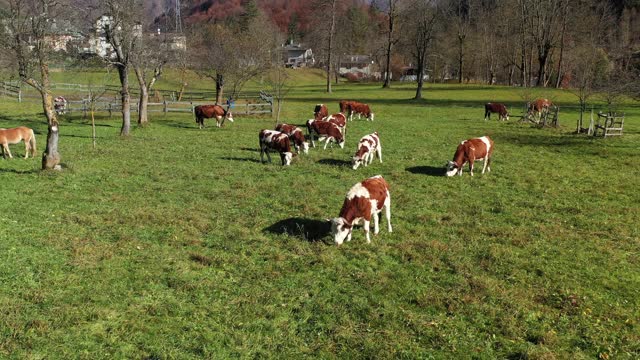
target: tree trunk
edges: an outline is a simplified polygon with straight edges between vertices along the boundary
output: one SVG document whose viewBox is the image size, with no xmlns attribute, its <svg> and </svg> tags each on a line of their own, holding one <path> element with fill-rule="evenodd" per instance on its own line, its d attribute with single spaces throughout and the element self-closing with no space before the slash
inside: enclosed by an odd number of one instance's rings
<svg viewBox="0 0 640 360">
<path fill-rule="evenodd" d="M 424 83 L 424 73 L 425 63 L 423 58 L 422 61 L 417 62 L 417 84 L 416 93 L 414 99 L 418 100 L 422 99 L 422 91 Z"/>
<path fill-rule="evenodd" d="M 222 74 L 216 74 L 216 102 L 214 103 L 219 104 L 218 105 L 222 103 L 223 92 L 224 84 L 224 78 Z"/>
<path fill-rule="evenodd" d="M 536 86 L 544 86 L 546 82 L 546 68 L 548 56 L 548 52 L 547 51 L 543 51 L 538 57 L 539 64 L 538 75 L 537 73 L 538 78 L 537 79 Z"/>
<path fill-rule="evenodd" d="M 395 7 L 394 0 L 389 0 L 389 21 L 388 23 L 389 27 L 386 52 L 385 77 L 383 85 L 383 88 L 389 88 L 391 84 L 391 65 L 390 67 L 392 49 L 394 32 L 395 18 Z"/>
<path fill-rule="evenodd" d="M 458 35 L 459 43 L 458 42 L 459 47 L 459 51 L 458 56 L 459 54 L 458 75 L 458 79 L 460 84 L 463 83 L 463 79 L 464 59 L 464 42 L 465 36 L 463 35 Z"/>
<path fill-rule="evenodd" d="M 48 64 L 40 59 L 40 71 L 42 79 L 42 84 L 38 84 L 38 82 L 32 78 L 24 79 L 22 80 L 39 91 L 42 99 L 43 110 L 47 120 L 48 126 L 47 141 L 45 150 L 42 156 L 42 169 L 45 170 L 59 169 L 59 165 L 61 158 L 58 152 L 59 129 L 57 117 L 54 108 L 54 104 L 50 89 Z"/>
<path fill-rule="evenodd" d="M 150 90 L 147 85 L 145 77 L 144 71 L 139 65 L 134 63 L 134 70 L 139 83 L 140 91 L 138 106 L 138 122 L 137 120 L 139 126 L 146 126 L 148 123 L 147 109 L 148 105 L 149 93 Z"/>
<path fill-rule="evenodd" d="M 120 135 L 123 136 L 128 136 L 130 132 L 130 99 L 128 73 L 128 66 L 121 66 L 117 66 L 117 67 L 121 84 L 121 104 L 122 108 L 121 110 L 123 118 L 122 121 L 122 125 Z"/>
<path fill-rule="evenodd" d="M 46 148 L 42 156 L 42 169 L 47 170 L 58 169 L 61 158 L 58 152 L 59 127 L 56 115 L 54 109 L 52 95 L 48 90 L 44 90 L 42 94 L 43 98 L 43 107 L 48 123 L 48 128 Z M 48 78 L 45 82 L 48 83 Z"/>
<path fill-rule="evenodd" d="M 148 105 L 149 93 L 146 84 L 141 83 L 140 92 L 139 102 L 138 107 L 138 125 L 143 126 L 148 125 L 148 110 L 147 112 Z"/>
<path fill-rule="evenodd" d="M 332 91 L 331 87 L 332 63 L 333 40 L 335 29 L 335 15 L 336 11 L 335 9 L 337 0 L 333 0 L 331 4 L 331 22 L 328 43 L 327 64 L 326 93 L 331 93 Z"/>
</svg>

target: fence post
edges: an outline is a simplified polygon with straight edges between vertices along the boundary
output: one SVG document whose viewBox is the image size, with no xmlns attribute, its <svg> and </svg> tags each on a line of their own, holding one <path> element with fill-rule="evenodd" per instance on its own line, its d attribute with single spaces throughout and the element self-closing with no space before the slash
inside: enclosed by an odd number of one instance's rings
<svg viewBox="0 0 640 360">
<path fill-rule="evenodd" d="M 21 103 L 22 101 L 22 92 L 20 88 L 18 90 L 18 102 Z"/>
<path fill-rule="evenodd" d="M 86 119 L 87 115 L 87 112 L 86 101 L 84 98 L 82 101 L 83 118 L 84 119 Z"/>
<path fill-rule="evenodd" d="M 163 100 L 163 111 L 166 117 L 167 111 L 168 113 L 167 108 L 167 101 L 165 100 Z"/>
<path fill-rule="evenodd" d="M 111 120 L 112 116 L 112 105 L 110 101 L 108 104 L 109 119 L 110 118 Z"/>
</svg>

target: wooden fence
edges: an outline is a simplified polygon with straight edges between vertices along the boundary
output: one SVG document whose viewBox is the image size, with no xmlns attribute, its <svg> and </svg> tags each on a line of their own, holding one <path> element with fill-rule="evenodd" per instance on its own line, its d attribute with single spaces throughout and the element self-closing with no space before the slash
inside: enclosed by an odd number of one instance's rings
<svg viewBox="0 0 640 360">
<path fill-rule="evenodd" d="M 183 102 L 176 100 L 179 95 L 177 91 L 159 89 L 154 91 L 154 95 L 159 93 L 164 100 L 159 102 L 149 102 L 147 111 L 167 113 L 172 112 L 193 112 L 196 105 L 214 104 L 215 91 L 187 91 L 182 93 Z M 71 90 L 75 92 L 89 92 L 98 93 L 103 92 L 110 95 L 96 100 L 94 104 L 94 110 L 98 112 L 108 112 L 110 116 L 115 112 L 119 112 L 121 108 L 121 103 L 118 98 L 120 87 L 111 85 L 100 87 L 80 84 L 64 83 L 51 83 L 51 90 Z M 231 109 L 234 114 L 243 115 L 273 114 L 273 98 L 263 91 L 255 92 L 244 92 L 238 96 Z M 31 93 L 22 93 L 19 82 L 12 81 L 10 82 L 0 82 L 0 95 L 17 99 L 20 103 L 25 99 L 39 99 L 39 95 Z M 68 100 L 66 111 L 71 113 L 76 112 L 82 112 L 86 114 L 90 109 L 91 102 L 87 99 L 80 100 Z M 138 98 L 139 89 L 131 88 L 131 100 Z M 131 111 L 138 111 L 138 102 L 131 101 Z M 153 94 L 149 99 L 154 99 Z"/>
<path fill-rule="evenodd" d="M 151 113 L 168 113 L 172 112 L 193 113 L 195 106 L 209 104 L 213 102 L 195 102 L 191 101 L 187 102 L 167 101 L 161 102 L 148 102 L 147 111 Z M 259 103 L 236 103 L 231 109 L 232 113 L 238 115 L 251 115 L 272 114 L 273 110 L 273 103 L 264 102 Z M 110 117 L 115 112 L 121 111 L 121 102 L 99 101 L 94 102 L 94 111 L 99 112 L 108 112 Z M 70 113 L 79 112 L 85 114 L 91 110 L 91 102 L 88 100 L 67 101 L 66 111 Z M 132 112 L 138 111 L 138 102 L 132 102 L 130 108 Z"/>
</svg>

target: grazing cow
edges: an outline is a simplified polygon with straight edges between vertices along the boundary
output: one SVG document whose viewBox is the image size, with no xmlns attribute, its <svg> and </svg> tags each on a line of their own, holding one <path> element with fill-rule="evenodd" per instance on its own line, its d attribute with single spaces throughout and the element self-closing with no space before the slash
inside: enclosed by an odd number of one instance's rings
<svg viewBox="0 0 640 360">
<path fill-rule="evenodd" d="M 314 109 L 314 119 L 318 119 L 319 120 L 324 118 L 328 116 L 328 111 L 327 107 L 323 104 L 317 104 Z"/>
<path fill-rule="evenodd" d="M 325 141 L 324 150 L 327 146 L 331 141 L 335 142 L 342 148 L 344 148 L 344 144 L 345 142 L 343 133 L 340 130 L 337 125 L 331 122 L 319 120 L 311 119 L 307 121 L 307 128 L 308 132 L 311 142 L 312 146 L 315 147 L 314 138 L 315 133 L 318 137 L 318 142 Z"/>
<path fill-rule="evenodd" d="M 381 146 L 380 140 L 377 132 L 364 136 L 360 139 L 357 150 L 355 154 L 352 159 L 352 167 L 355 171 L 361 164 L 367 166 L 373 162 L 376 152 L 381 163 L 382 163 Z"/>
<path fill-rule="evenodd" d="M 471 176 L 473 176 L 474 162 L 476 160 L 483 160 L 484 162 L 482 173 L 490 172 L 490 162 L 494 147 L 493 141 L 487 136 L 483 136 L 483 137 L 470 139 L 460 142 L 454 155 L 453 161 L 449 161 L 447 165 L 446 176 L 452 176 L 456 174 L 461 175 L 464 164 L 468 162 Z"/>
<path fill-rule="evenodd" d="M 32 158 L 35 157 L 36 149 L 36 138 L 33 130 L 27 127 L 16 127 L 18 128 L 0 129 L 0 144 L 2 147 L 2 156 L 6 159 L 7 155 L 12 159 L 12 155 L 9 148 L 8 144 L 17 144 L 21 141 L 24 141 L 25 145 L 25 159 L 27 159 L 30 151 Z"/>
<path fill-rule="evenodd" d="M 286 166 L 290 165 L 292 158 L 296 155 L 291 152 L 289 137 L 284 133 L 277 131 L 264 129 L 259 132 L 259 140 L 261 153 L 260 154 L 261 160 L 264 164 L 264 154 L 265 152 L 270 163 L 271 159 L 269 152 L 272 150 L 279 152 L 282 161 L 282 165 Z"/>
<path fill-rule="evenodd" d="M 308 142 L 305 141 L 305 137 L 301 129 L 295 126 L 281 123 L 276 126 L 275 130 L 282 132 L 288 135 L 295 148 L 298 154 L 302 150 L 306 155 L 308 152 L 309 146 Z"/>
<path fill-rule="evenodd" d="M 194 113 L 196 118 L 196 122 L 199 126 L 200 129 L 204 128 L 204 118 L 216 118 L 216 127 L 222 127 L 226 118 L 228 120 L 233 123 L 233 119 L 231 111 L 225 110 L 222 106 L 218 105 L 199 105 L 194 108 Z"/>
<path fill-rule="evenodd" d="M 336 125 L 340 129 L 344 136 L 345 133 L 346 135 L 346 128 L 347 120 L 346 116 L 342 113 L 338 113 L 326 117 L 322 120 L 330 122 Z"/>
<path fill-rule="evenodd" d="M 535 115 L 539 118 L 543 115 L 541 114 L 548 112 L 550 107 L 554 105 L 552 103 L 549 99 L 537 99 L 529 104 L 529 108 L 528 111 L 530 115 Z"/>
<path fill-rule="evenodd" d="M 485 116 L 484 120 L 490 120 L 491 113 L 497 113 L 499 116 L 499 120 L 509 120 L 509 115 L 507 109 L 505 105 L 500 103 L 486 103 L 485 106 Z"/>
<path fill-rule="evenodd" d="M 67 104 L 69 103 L 67 101 L 63 96 L 59 96 L 54 99 L 54 111 L 55 111 L 57 115 L 62 115 L 66 113 Z"/>
<path fill-rule="evenodd" d="M 360 119 L 360 115 L 364 115 L 367 119 L 368 120 L 373 121 L 374 119 L 374 115 L 371 111 L 368 104 L 364 104 L 353 101 L 350 105 L 349 108 L 349 119 L 352 120 L 353 118 L 353 114 L 357 114 Z"/>
<path fill-rule="evenodd" d="M 362 222 L 366 237 L 367 243 L 371 242 L 369 234 L 369 227 L 372 216 L 374 220 L 374 235 L 379 234 L 379 215 L 384 206 L 389 233 L 393 232 L 390 220 L 391 216 L 390 204 L 391 205 L 389 186 L 382 176 L 378 175 L 367 179 L 354 185 L 346 195 L 342 208 L 338 217 L 330 219 L 332 235 L 336 244 L 341 245 L 345 239 L 350 242 L 352 234 L 353 226 Z"/>
<path fill-rule="evenodd" d="M 341 100 L 339 103 L 339 108 L 341 113 L 347 114 L 350 110 L 350 107 L 353 102 L 354 104 L 354 101 L 346 100 Z"/>
</svg>

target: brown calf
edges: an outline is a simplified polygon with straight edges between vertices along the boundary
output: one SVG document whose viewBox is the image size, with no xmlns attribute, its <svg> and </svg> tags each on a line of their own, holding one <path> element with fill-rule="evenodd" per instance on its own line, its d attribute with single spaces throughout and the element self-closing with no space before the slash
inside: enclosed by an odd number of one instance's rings
<svg viewBox="0 0 640 360">
<path fill-rule="evenodd" d="M 474 162 L 476 160 L 483 160 L 484 162 L 482 173 L 490 172 L 490 164 L 491 158 L 494 148 L 494 142 L 487 136 L 483 136 L 483 137 L 470 139 L 463 141 L 459 144 L 455 153 L 453 161 L 449 161 L 447 164 L 446 176 L 452 176 L 456 174 L 461 175 L 464 164 L 468 162 L 471 176 L 473 176 Z"/>
</svg>

